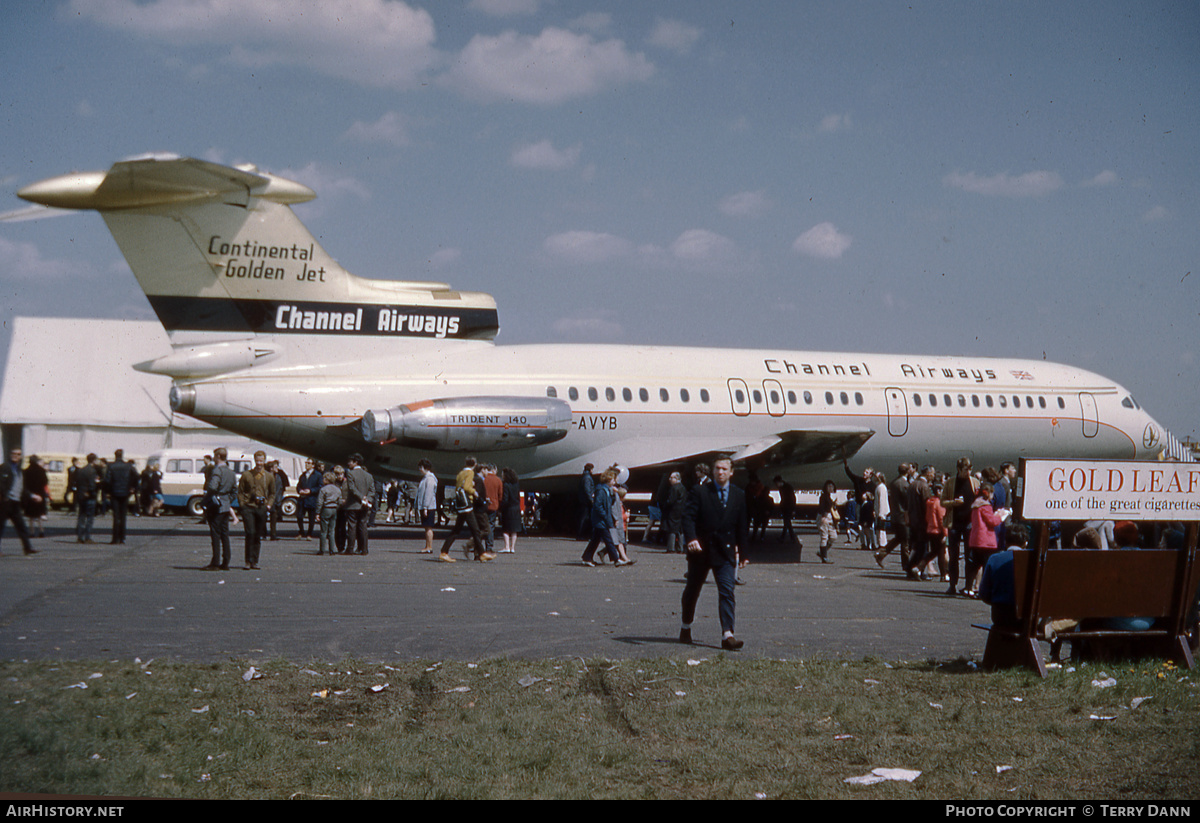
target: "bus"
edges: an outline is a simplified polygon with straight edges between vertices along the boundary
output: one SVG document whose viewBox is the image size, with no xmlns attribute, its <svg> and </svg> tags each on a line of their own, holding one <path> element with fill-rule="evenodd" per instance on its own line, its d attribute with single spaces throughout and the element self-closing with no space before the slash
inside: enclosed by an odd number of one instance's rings
<svg viewBox="0 0 1200 823">
<path fill-rule="evenodd" d="M 156 462 L 162 474 L 162 489 L 164 506 L 175 509 L 182 509 L 193 516 L 203 517 L 204 473 L 204 456 L 212 454 L 213 449 L 164 449 L 149 456 L 148 465 Z M 284 473 L 288 476 L 289 486 L 285 491 L 282 506 L 283 517 L 294 517 L 298 509 L 298 498 L 295 488 L 295 481 L 304 470 L 303 459 L 292 455 L 274 457 L 268 452 L 267 460 L 278 459 Z M 237 476 L 254 466 L 253 451 L 228 454 L 227 463 Z"/>
</svg>

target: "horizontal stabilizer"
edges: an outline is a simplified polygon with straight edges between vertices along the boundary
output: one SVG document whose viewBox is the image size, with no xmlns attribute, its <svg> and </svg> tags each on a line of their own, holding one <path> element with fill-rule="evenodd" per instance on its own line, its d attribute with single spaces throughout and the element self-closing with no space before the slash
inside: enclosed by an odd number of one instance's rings
<svg viewBox="0 0 1200 823">
<path fill-rule="evenodd" d="M 72 173 L 34 183 L 19 190 L 18 197 L 49 207 L 69 209 L 121 210 L 213 199 L 246 206 L 251 196 L 286 204 L 305 202 L 316 197 L 312 190 L 296 182 L 243 168 L 228 167 L 192 158 L 177 158 L 166 160 L 154 158 L 117 162 L 106 172 Z"/>
</svg>

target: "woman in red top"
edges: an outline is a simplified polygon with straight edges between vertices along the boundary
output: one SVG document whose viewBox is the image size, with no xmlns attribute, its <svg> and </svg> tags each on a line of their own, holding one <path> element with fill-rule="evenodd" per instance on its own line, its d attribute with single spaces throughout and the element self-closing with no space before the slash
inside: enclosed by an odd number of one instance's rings
<svg viewBox="0 0 1200 823">
<path fill-rule="evenodd" d="M 937 558 L 943 582 L 949 579 L 947 574 L 948 564 L 946 509 L 941 500 L 942 486 L 936 483 L 932 487 L 932 494 L 925 502 L 925 512 L 926 532 L 928 540 L 928 550 L 918 570 L 922 579 L 926 580 L 931 579 L 927 569 L 930 563 Z"/>
<path fill-rule="evenodd" d="M 980 491 L 971 508 L 971 527 L 968 542 L 968 554 L 964 588 L 961 593 L 968 597 L 977 597 L 978 574 L 990 556 L 998 548 L 995 530 L 1003 521 L 1002 517 L 994 511 L 992 505 L 993 487 L 986 483 L 980 485 Z"/>
</svg>

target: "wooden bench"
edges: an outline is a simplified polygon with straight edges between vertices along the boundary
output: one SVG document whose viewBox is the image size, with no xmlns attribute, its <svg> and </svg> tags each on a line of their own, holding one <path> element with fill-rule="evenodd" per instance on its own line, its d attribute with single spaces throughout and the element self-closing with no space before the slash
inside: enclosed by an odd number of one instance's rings
<svg viewBox="0 0 1200 823">
<path fill-rule="evenodd" d="M 1139 649 L 1191 668 L 1195 666 L 1186 631 L 1193 612 L 1200 573 L 1196 563 L 1196 525 L 1190 524 L 1186 550 L 1145 549 L 1093 550 L 1045 548 L 1043 532 L 1039 550 L 1014 550 L 1014 574 L 1017 627 L 979 626 L 989 631 L 983 662 L 985 669 L 1023 665 L 1046 677 L 1038 630 L 1043 619 L 1063 619 L 1092 620 L 1127 617 L 1155 617 L 1154 626 L 1144 632 L 1088 628 L 1059 635 L 1067 641 L 1086 640 L 1097 645 L 1119 638 L 1136 638 Z"/>
</svg>

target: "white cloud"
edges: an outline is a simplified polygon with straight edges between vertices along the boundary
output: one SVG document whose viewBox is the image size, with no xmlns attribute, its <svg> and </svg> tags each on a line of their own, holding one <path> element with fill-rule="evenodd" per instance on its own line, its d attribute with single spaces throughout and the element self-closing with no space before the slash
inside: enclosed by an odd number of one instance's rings
<svg viewBox="0 0 1200 823">
<path fill-rule="evenodd" d="M 831 133 L 846 130 L 851 127 L 851 119 L 849 114 L 844 114 L 839 113 L 825 116 L 819 125 L 818 130 L 823 133 Z"/>
<path fill-rule="evenodd" d="M 551 106 L 571 99 L 598 93 L 626 84 L 646 81 L 654 72 L 654 66 L 640 53 L 630 53 L 621 40 L 611 39 L 597 42 L 590 36 L 550 27 L 535 37 L 509 31 L 496 36 L 475 35 L 458 57 L 446 78 L 450 85 L 469 97 L 485 101 L 512 101 Z"/>
<path fill-rule="evenodd" d="M 553 324 L 554 331 L 563 337 L 572 339 L 605 340 L 619 339 L 624 336 L 624 328 L 616 318 L 615 313 L 609 310 L 601 310 L 592 315 L 561 318 Z"/>
<path fill-rule="evenodd" d="M 575 230 L 554 235 L 543 241 L 543 250 L 552 257 L 558 260 L 575 264 L 592 264 L 605 262 L 631 254 L 632 245 L 624 239 L 608 233 Z"/>
<path fill-rule="evenodd" d="M 588 12 L 574 19 L 568 24 L 568 28 L 574 31 L 585 31 L 597 36 L 605 35 L 612 31 L 612 14 L 601 12 Z"/>
<path fill-rule="evenodd" d="M 406 124 L 402 116 L 396 112 L 387 112 L 376 121 L 372 123 L 357 121 L 345 132 L 344 136 L 357 142 L 374 143 L 384 143 L 399 147 L 408 145 L 410 141 Z"/>
<path fill-rule="evenodd" d="M 670 245 L 670 253 L 678 260 L 694 263 L 718 263 L 731 260 L 734 256 L 736 247 L 732 240 L 716 233 L 702 229 L 692 229 L 684 232 Z"/>
<path fill-rule="evenodd" d="M 448 268 L 458 262 L 462 255 L 461 250 L 457 248 L 448 247 L 439 249 L 431 255 L 428 262 L 431 268 L 437 270 Z"/>
<path fill-rule="evenodd" d="M 370 189 L 357 178 L 328 169 L 314 161 L 299 169 L 285 169 L 275 173 L 282 177 L 300 182 L 317 192 L 319 196 L 317 200 L 302 204 L 296 207 L 311 218 L 314 214 L 318 214 L 337 197 L 352 196 L 364 201 L 372 199 Z"/>
<path fill-rule="evenodd" d="M 664 48 L 682 54 L 688 54 L 703 34 L 699 28 L 677 20 L 659 19 L 648 40 L 649 44 L 657 47 Z"/>
<path fill-rule="evenodd" d="M 63 209 L 32 204 L 0 213 L 0 222 L 23 222 L 69 216 L 79 214 L 78 210 L 70 209 Z M 0 190 L 8 189 L 15 179 L 15 175 L 0 180 Z"/>
<path fill-rule="evenodd" d="M 414 88 L 448 65 L 452 66 L 442 80 L 469 97 L 483 101 L 506 100 L 547 105 L 647 80 L 654 74 L 654 65 L 642 54 L 629 51 L 622 41 L 550 26 L 534 37 L 509 31 L 496 36 L 476 35 L 456 57 L 437 50 L 435 26 L 431 13 L 396 0 L 85 0 L 68 0 L 62 11 L 63 19 L 82 20 L 175 46 L 215 45 L 225 50 L 225 58 L 241 65 L 297 67 L 375 88 Z M 494 17 L 533 13 L 541 5 L 533 0 L 476 0 L 473 7 Z M 601 13 L 581 16 L 575 24 L 595 33 L 610 26 L 610 17 Z"/>
<path fill-rule="evenodd" d="M 64 279 L 73 275 L 91 273 L 68 261 L 46 259 L 34 244 L 26 242 L 16 242 L 0 237 L 0 272 L 4 273 L 3 280 L 10 281 L 43 283 L 47 281 Z"/>
<path fill-rule="evenodd" d="M 398 0 L 153 0 L 144 3 L 131 0 L 71 0 L 63 12 L 64 17 L 84 19 L 151 39 L 182 45 L 202 43 L 227 45 L 232 59 L 251 65 L 303 66 L 318 72 L 375 87 L 410 87 L 418 84 L 440 58 L 433 44 L 436 36 L 430 14 Z"/>
<path fill-rule="evenodd" d="M 795 251 L 808 256 L 825 259 L 839 259 L 852 244 L 852 237 L 839 231 L 832 222 L 822 222 L 801 234 L 794 242 L 792 247 Z"/>
<path fill-rule="evenodd" d="M 1145 222 L 1156 222 L 1168 219 L 1171 214 L 1166 207 L 1160 205 L 1152 208 L 1145 213 L 1141 219 Z"/>
<path fill-rule="evenodd" d="M 1101 172 L 1091 179 L 1084 182 L 1084 186 L 1105 186 L 1114 184 L 1119 180 L 1117 175 L 1114 171 L 1106 170 Z"/>
<path fill-rule="evenodd" d="M 1063 181 L 1060 175 L 1055 172 L 1041 170 L 1027 173 L 1014 177 L 1006 173 L 997 174 L 990 177 L 981 177 L 972 172 L 964 174 L 959 172 L 950 173 L 943 179 L 946 185 L 969 192 L 989 196 L 1024 197 L 1044 196 L 1062 187 Z"/>
<path fill-rule="evenodd" d="M 574 167 L 578 163 L 581 153 L 581 144 L 561 150 L 555 148 L 550 140 L 546 139 L 535 143 L 525 144 L 516 148 L 510 158 L 510 163 L 519 168 L 542 170 L 559 171 Z"/>
<path fill-rule="evenodd" d="M 472 10 L 478 11 L 493 17 L 505 17 L 521 15 L 531 15 L 537 13 L 541 0 L 471 0 L 469 6 Z"/>
<path fill-rule="evenodd" d="M 753 217 L 763 214 L 770 206 L 770 202 L 762 189 L 758 191 L 744 191 L 729 196 L 722 200 L 718 208 L 724 215 L 736 217 Z"/>
<path fill-rule="evenodd" d="M 738 258 L 738 249 L 734 241 L 717 233 L 703 229 L 691 229 L 683 232 L 666 247 L 652 243 L 636 246 L 624 238 L 609 233 L 575 230 L 554 235 L 543 241 L 543 253 L 555 262 L 579 265 L 599 264 L 625 258 L 637 266 L 652 270 L 732 268 L 744 268 L 749 262 Z"/>
</svg>

